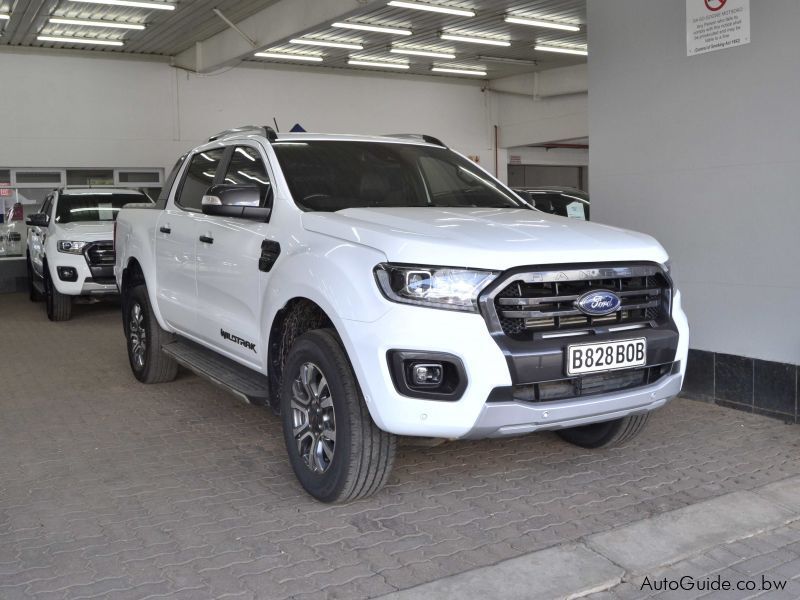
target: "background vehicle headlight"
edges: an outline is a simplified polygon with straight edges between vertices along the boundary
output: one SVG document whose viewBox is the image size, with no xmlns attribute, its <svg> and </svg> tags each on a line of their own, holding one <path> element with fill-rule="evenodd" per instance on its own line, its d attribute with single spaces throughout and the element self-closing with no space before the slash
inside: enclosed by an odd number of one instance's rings
<svg viewBox="0 0 800 600">
<path fill-rule="evenodd" d="M 74 254 L 82 254 L 83 250 L 87 246 L 88 242 L 80 241 L 70 241 L 62 240 L 57 242 L 57 248 L 59 252 Z"/>
<path fill-rule="evenodd" d="M 442 267 L 399 265 L 384 263 L 375 268 L 375 276 L 381 290 L 387 299 L 400 303 L 471 312 L 478 312 L 477 298 L 481 291 L 498 276 L 498 272 L 492 271 Z"/>
</svg>

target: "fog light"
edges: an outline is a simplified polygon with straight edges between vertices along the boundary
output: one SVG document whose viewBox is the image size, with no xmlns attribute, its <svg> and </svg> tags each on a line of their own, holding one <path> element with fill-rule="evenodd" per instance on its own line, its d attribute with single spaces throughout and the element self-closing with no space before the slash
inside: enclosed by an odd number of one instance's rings
<svg viewBox="0 0 800 600">
<path fill-rule="evenodd" d="M 441 384 L 443 380 L 443 368 L 441 364 L 437 363 L 422 363 L 420 364 L 414 364 L 412 368 L 413 384 L 421 386 L 437 386 Z"/>
<path fill-rule="evenodd" d="M 69 282 L 73 282 L 77 280 L 77 272 L 75 268 L 71 267 L 58 267 L 57 269 L 58 275 L 60 280 Z"/>
</svg>

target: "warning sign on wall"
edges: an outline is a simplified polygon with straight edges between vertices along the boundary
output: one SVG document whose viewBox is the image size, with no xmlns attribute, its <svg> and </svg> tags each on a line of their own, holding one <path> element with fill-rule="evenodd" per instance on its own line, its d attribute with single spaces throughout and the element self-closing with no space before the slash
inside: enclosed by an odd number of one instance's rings
<svg viewBox="0 0 800 600">
<path fill-rule="evenodd" d="M 750 42 L 750 0 L 686 0 L 687 48 L 687 56 L 729 48 L 735 46 L 746 44 Z"/>
</svg>

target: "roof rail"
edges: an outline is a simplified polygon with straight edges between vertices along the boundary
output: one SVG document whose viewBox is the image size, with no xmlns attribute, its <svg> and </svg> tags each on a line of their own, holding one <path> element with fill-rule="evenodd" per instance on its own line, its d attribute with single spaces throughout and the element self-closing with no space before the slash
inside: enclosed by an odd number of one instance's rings
<svg viewBox="0 0 800 600">
<path fill-rule="evenodd" d="M 207 141 L 211 142 L 228 135 L 249 132 L 265 136 L 271 143 L 277 140 L 277 134 L 271 126 L 246 125 L 222 131 L 210 137 Z"/>
<path fill-rule="evenodd" d="M 412 139 L 421 140 L 427 143 L 436 145 L 444 147 L 447 147 L 442 141 L 435 137 L 428 135 L 424 134 L 408 133 L 401 133 L 397 134 L 388 134 L 388 137 L 392 137 L 404 139 Z"/>
</svg>

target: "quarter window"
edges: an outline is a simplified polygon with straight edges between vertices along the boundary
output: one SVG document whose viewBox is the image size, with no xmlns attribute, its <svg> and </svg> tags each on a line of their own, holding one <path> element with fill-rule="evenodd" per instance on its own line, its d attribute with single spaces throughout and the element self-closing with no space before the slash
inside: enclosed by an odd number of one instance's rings
<svg viewBox="0 0 800 600">
<path fill-rule="evenodd" d="M 227 171 L 225 175 L 224 183 L 231 185 L 254 185 L 259 187 L 262 207 L 269 205 L 271 188 L 271 183 L 263 161 L 259 152 L 254 148 L 246 146 L 237 146 L 232 154 Z"/>
<path fill-rule="evenodd" d="M 213 184 L 217 168 L 224 153 L 224 148 L 218 148 L 195 154 L 192 158 L 183 181 L 176 203 L 183 208 L 200 211 L 202 197 Z"/>
</svg>

